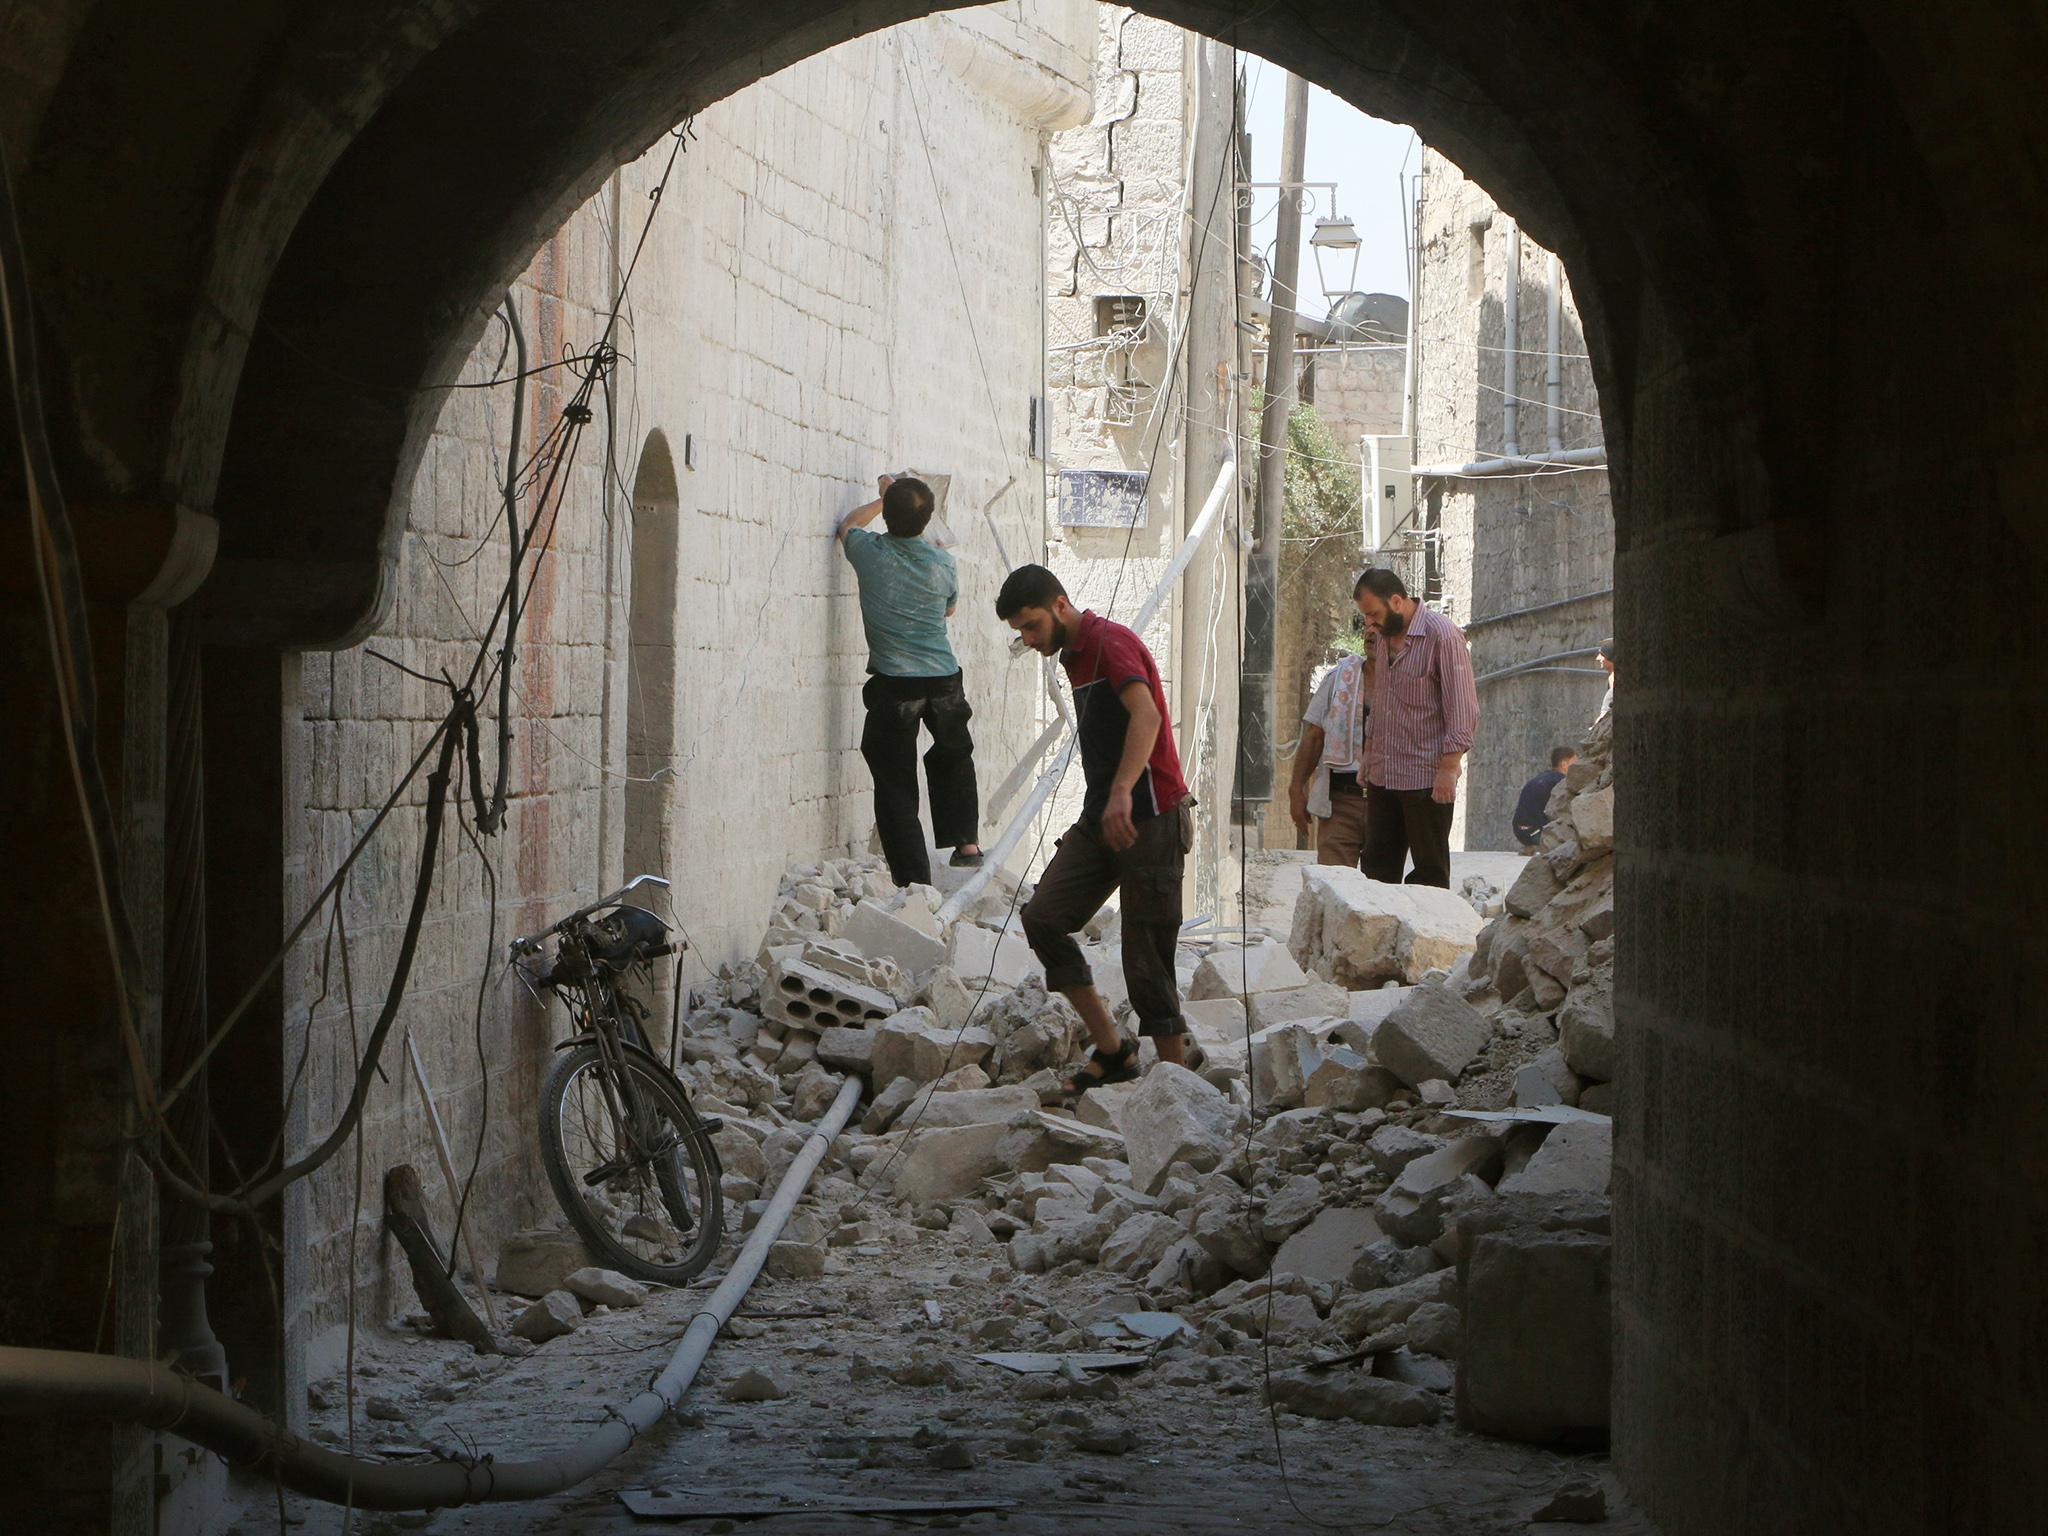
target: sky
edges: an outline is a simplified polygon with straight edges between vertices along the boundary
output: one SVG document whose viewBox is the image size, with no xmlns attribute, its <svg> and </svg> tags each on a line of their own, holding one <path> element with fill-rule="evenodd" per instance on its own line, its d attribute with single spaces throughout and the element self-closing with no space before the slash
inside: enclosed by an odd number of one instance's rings
<svg viewBox="0 0 2048 1536">
<path fill-rule="evenodd" d="M 1336 181 L 1337 211 L 1351 218 L 1362 239 L 1355 281 L 1356 290 L 1409 296 L 1404 211 L 1400 179 L 1404 164 L 1409 178 L 1419 171 L 1420 145 L 1412 128 L 1370 117 L 1319 87 L 1311 87 L 1304 181 Z M 1280 67 L 1246 55 L 1247 123 L 1252 139 L 1253 181 L 1278 181 L 1286 78 Z M 1309 241 L 1314 225 L 1314 213 L 1303 217 L 1298 309 L 1306 316 L 1321 318 L 1327 308 Z M 1252 243 L 1269 258 L 1277 228 L 1274 190 L 1260 189 L 1254 193 Z M 1324 268 L 1341 287 L 1349 256 L 1326 252 Z"/>
</svg>

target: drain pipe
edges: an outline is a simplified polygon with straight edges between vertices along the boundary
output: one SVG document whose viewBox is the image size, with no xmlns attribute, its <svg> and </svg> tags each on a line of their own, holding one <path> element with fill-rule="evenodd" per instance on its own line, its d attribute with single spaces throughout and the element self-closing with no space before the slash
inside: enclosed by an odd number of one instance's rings
<svg viewBox="0 0 2048 1536">
<path fill-rule="evenodd" d="M 1521 238 L 1518 224 L 1512 219 L 1506 221 L 1507 252 L 1503 304 L 1504 324 L 1502 406 L 1503 457 L 1513 459 L 1520 455 L 1518 381 L 1519 310 Z"/>
<path fill-rule="evenodd" d="M 1562 427 L 1562 384 L 1561 351 L 1562 298 L 1559 259 L 1553 252 L 1548 261 L 1546 403 L 1546 422 L 1549 453 L 1563 452 Z"/>
<path fill-rule="evenodd" d="M 234 1465 L 272 1473 L 286 1486 L 305 1495 L 366 1510 L 419 1510 L 482 1502 L 517 1502 L 547 1497 L 582 1483 L 618 1458 L 681 1401 L 715 1338 L 752 1285 L 819 1163 L 860 1099 L 861 1080 L 849 1077 L 797 1156 L 768 1208 L 719 1286 L 696 1313 L 668 1365 L 652 1383 L 622 1407 L 608 1407 L 604 1424 L 577 1444 L 533 1461 L 500 1461 L 470 1455 L 425 1466 L 367 1462 L 314 1445 L 228 1397 L 154 1361 L 56 1350 L 0 1348 L 0 1415 L 54 1419 L 104 1418 L 141 1423 L 219 1453 Z"/>
</svg>

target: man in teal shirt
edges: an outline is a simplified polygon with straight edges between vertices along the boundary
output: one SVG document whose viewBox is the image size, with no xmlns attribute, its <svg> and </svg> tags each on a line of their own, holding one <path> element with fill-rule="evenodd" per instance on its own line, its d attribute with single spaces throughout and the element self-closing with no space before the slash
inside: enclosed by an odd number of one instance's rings
<svg viewBox="0 0 2048 1536">
<path fill-rule="evenodd" d="M 957 569 L 951 556 L 921 536 L 934 511 L 934 494 L 921 479 L 881 476 L 880 497 L 841 518 L 834 533 L 857 576 L 871 674 L 862 692 L 867 714 L 860 748 L 873 776 L 876 819 L 884 852 L 897 885 L 931 882 L 931 869 L 920 819 L 916 769 L 920 724 L 930 729 L 933 741 L 924 758 L 936 847 L 953 847 L 952 865 L 971 868 L 982 863 L 977 837 L 978 796 L 968 723 L 972 714 L 946 628 L 958 599 Z M 880 516 L 888 532 L 879 535 L 866 526 Z"/>
</svg>

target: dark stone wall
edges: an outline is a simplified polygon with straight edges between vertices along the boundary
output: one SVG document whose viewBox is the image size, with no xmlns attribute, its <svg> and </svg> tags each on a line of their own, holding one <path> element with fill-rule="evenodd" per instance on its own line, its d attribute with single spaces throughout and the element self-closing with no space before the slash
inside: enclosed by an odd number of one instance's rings
<svg viewBox="0 0 2048 1536">
<path fill-rule="evenodd" d="M 2033 1529 L 2048 1503 L 2048 1118 L 2040 881 L 2048 840 L 2034 811 L 2048 515 L 2048 297 L 2042 283 L 2048 40 L 2027 8 L 1908 0 L 1441 4 L 1431 0 L 1308 0 L 1284 9 L 1156 0 L 1144 7 L 1296 68 L 1372 112 L 1413 122 L 1573 271 L 1614 459 L 1619 634 L 1631 671 L 1620 720 L 1623 1070 L 1617 1168 L 1617 1447 L 1625 1478 L 1669 1532 Z M 52 405 L 74 494 L 178 498 L 220 516 L 223 560 L 204 600 L 222 638 L 249 646 L 333 643 L 375 619 L 386 550 L 431 409 L 415 391 L 454 368 L 496 294 L 567 208 L 684 113 L 803 54 L 928 8 L 917 0 L 781 0 L 742 9 L 632 0 L 565 15 L 539 3 L 239 3 L 199 8 L 0 0 L 8 87 L 0 119 L 37 267 Z M 29 1111 L 0 1127 L 5 1165 L 57 1180 L 54 1138 L 112 1124 L 105 1008 L 73 1009 L 67 1034 L 12 1007 L 0 1046 L 78 1096 L 62 1128 Z M 13 878 L 47 895 L 36 916 L 88 946 L 97 918 L 81 885 L 48 713 L 30 697 L 12 785 L 49 819 L 22 840 Z M 24 1279 L 74 1338 L 105 1279 L 105 1248 L 77 1242 Z M 11 1193 L 23 1241 L 66 1244 L 75 1187 Z M 7 630 L 21 667 L 42 666 L 32 630 Z M 91 1150 L 60 1176 L 112 1166 Z"/>
</svg>

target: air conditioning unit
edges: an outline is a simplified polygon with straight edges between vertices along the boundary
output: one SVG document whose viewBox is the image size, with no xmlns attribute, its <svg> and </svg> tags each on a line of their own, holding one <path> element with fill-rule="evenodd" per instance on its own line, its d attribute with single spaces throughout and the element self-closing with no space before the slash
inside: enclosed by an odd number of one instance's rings
<svg viewBox="0 0 2048 1536">
<path fill-rule="evenodd" d="M 1412 439 L 1398 435 L 1368 436 L 1361 437 L 1361 476 L 1363 552 L 1367 557 L 1385 548 L 1408 519 L 1413 506 Z"/>
</svg>

